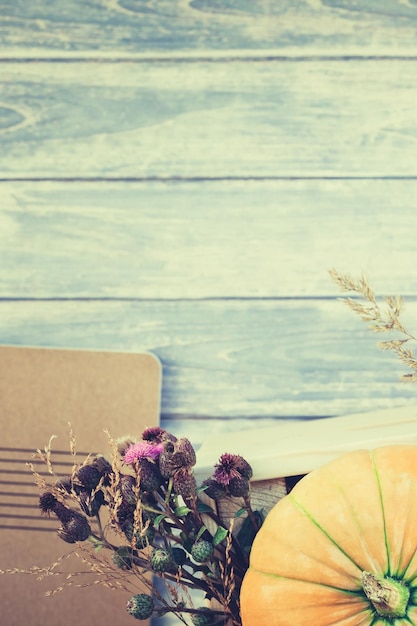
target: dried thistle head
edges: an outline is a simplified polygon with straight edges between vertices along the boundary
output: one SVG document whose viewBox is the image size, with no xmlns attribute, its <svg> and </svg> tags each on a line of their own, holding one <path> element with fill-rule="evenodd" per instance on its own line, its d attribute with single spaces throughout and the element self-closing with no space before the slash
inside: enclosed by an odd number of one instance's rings
<svg viewBox="0 0 417 626">
<path fill-rule="evenodd" d="M 157 427 L 152 427 L 146 428 L 143 432 L 141 437 L 143 441 L 147 441 L 154 444 L 159 444 L 164 442 L 168 440 L 172 441 L 176 441 L 177 439 L 175 436 L 164 429 L 160 427 L 156 426 Z"/>
<path fill-rule="evenodd" d="M 42 513 L 47 514 L 54 512 L 56 506 L 58 501 L 54 494 L 50 491 L 46 491 L 40 496 L 39 501 L 39 506 Z"/>
<path fill-rule="evenodd" d="M 231 495 L 236 497 L 245 496 L 249 493 L 249 481 L 252 476 L 252 468 L 242 456 L 228 453 L 223 453 L 215 467 L 212 479 L 222 487 Z"/>
<path fill-rule="evenodd" d="M 194 505 L 196 499 L 197 485 L 195 477 L 192 471 L 189 467 L 180 467 L 173 475 L 172 479 L 173 481 L 173 492 L 182 497 L 185 501 Z"/>
<path fill-rule="evenodd" d="M 159 466 L 162 476 L 166 478 L 172 477 L 180 468 L 190 468 L 194 466 L 196 462 L 196 456 L 195 451 L 190 441 L 186 438 L 181 438 L 173 442 L 170 440 L 165 441 L 163 445 L 163 449 L 159 458 Z"/>
<path fill-rule="evenodd" d="M 57 532 L 61 539 L 69 543 L 81 542 L 87 540 L 91 534 L 91 527 L 86 517 L 76 511 L 72 511 L 66 518 Z"/>
</svg>

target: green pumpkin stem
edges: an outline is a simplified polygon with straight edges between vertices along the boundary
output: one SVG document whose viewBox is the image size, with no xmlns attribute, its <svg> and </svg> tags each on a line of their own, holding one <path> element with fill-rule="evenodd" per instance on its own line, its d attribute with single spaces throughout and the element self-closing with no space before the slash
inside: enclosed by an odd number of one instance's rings
<svg viewBox="0 0 417 626">
<path fill-rule="evenodd" d="M 410 595 L 410 591 L 404 584 L 397 580 L 387 577 L 385 578 L 369 572 L 362 572 L 362 581 L 361 579 L 363 591 L 377 613 L 383 617 L 400 618 L 406 615 L 407 607 Z"/>
</svg>

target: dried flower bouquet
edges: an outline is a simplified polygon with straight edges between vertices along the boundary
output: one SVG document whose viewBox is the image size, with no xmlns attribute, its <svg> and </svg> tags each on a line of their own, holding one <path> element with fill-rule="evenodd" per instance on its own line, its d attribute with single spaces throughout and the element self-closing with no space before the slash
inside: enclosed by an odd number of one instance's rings
<svg viewBox="0 0 417 626">
<path fill-rule="evenodd" d="M 111 462 L 99 454 L 91 454 L 81 463 L 77 462 L 75 439 L 72 433 L 70 438 L 74 464 L 70 476 L 57 476 L 54 471 L 51 440 L 44 451 L 38 450 L 34 456 L 45 464 L 52 480 L 47 480 L 30 465 L 41 493 L 39 505 L 43 515 L 54 516 L 59 520 L 58 536 L 67 543 L 76 544 L 77 553 L 96 575 L 98 581 L 114 588 L 122 588 L 132 593 L 126 607 L 131 616 L 141 620 L 173 613 L 185 624 L 203 625 L 228 624 L 240 625 L 239 596 L 242 580 L 247 569 L 250 550 L 255 535 L 263 521 L 263 512 L 252 510 L 250 500 L 251 467 L 241 456 L 224 453 L 213 469 L 213 474 L 198 486 L 193 471 L 196 460 L 195 450 L 188 439 L 176 437 L 162 428 L 147 428 L 138 440 L 127 437 L 117 440 L 109 438 L 114 452 Z M 233 523 L 226 525 L 220 516 L 218 502 L 226 498 L 238 499 L 241 505 L 235 516 L 244 519 L 238 532 L 233 531 Z M 54 563 L 49 571 L 35 568 L 30 572 L 39 576 L 56 573 L 60 563 Z M 195 590 L 201 593 L 201 605 L 195 607 Z M 58 590 L 73 584 L 73 577 L 67 578 Z M 164 579 L 164 591 L 155 582 L 156 578 Z"/>
</svg>

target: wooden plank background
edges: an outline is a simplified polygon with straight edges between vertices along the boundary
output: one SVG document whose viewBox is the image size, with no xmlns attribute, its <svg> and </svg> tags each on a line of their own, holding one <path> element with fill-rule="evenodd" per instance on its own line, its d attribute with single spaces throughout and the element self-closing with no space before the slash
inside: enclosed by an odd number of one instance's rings
<svg viewBox="0 0 417 626">
<path fill-rule="evenodd" d="M 406 297 L 406 318 L 412 331 L 417 329 L 417 4 L 412 0 L 284 0 L 276 3 L 268 0 L 56 0 L 0 0 L 0 340 L 1 344 L 154 351 L 163 364 L 162 424 L 199 444 L 208 433 L 254 428 L 288 419 L 307 419 L 415 403 L 416 390 L 398 381 L 402 368 L 391 356 L 375 349 L 376 337 L 337 300 L 339 293 L 327 275 L 330 267 L 356 274 L 365 270 L 377 292 L 383 295 L 399 293 Z"/>
</svg>

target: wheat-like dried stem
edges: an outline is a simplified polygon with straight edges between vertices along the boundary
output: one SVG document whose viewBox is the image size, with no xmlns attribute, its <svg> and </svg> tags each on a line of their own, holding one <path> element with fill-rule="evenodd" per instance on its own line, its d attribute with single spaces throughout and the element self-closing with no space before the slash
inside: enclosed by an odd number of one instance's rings
<svg viewBox="0 0 417 626">
<path fill-rule="evenodd" d="M 393 352 L 401 362 L 411 369 L 412 373 L 402 374 L 401 380 L 411 382 L 417 382 L 417 359 L 413 351 L 408 344 L 417 341 L 416 337 L 404 326 L 400 318 L 404 305 L 403 299 L 399 296 L 389 296 L 384 298 L 382 304 L 378 301 L 373 290 L 369 284 L 367 277 L 363 274 L 359 279 L 355 279 L 348 275 L 342 274 L 332 268 L 329 272 L 333 280 L 343 292 L 353 292 L 364 301 L 359 301 L 353 297 L 342 298 L 347 306 L 357 314 L 368 326 L 373 332 L 382 333 L 388 333 L 393 332 L 399 335 L 392 339 L 378 342 L 377 345 L 380 349 Z"/>
</svg>

